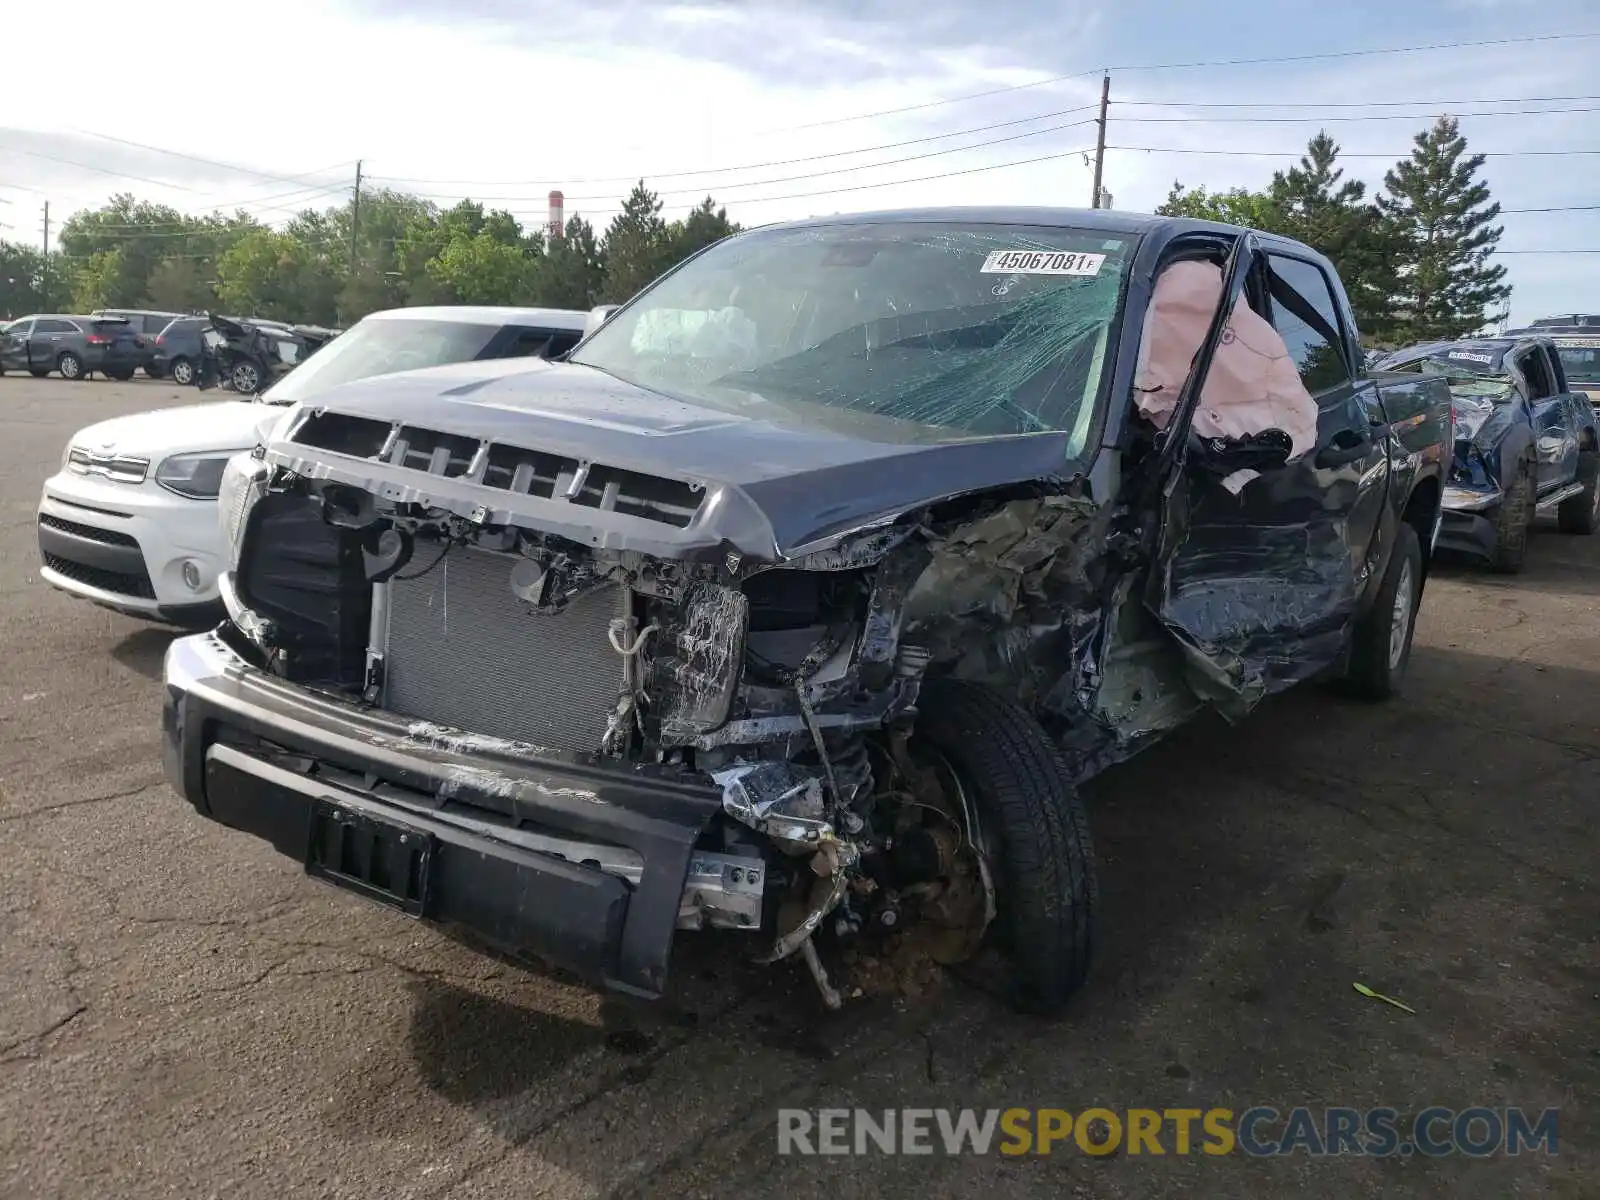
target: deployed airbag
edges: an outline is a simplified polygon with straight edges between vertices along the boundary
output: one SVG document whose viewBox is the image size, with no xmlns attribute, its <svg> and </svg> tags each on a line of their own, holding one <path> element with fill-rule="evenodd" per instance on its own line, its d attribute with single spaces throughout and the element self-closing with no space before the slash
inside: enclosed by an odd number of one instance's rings
<svg viewBox="0 0 1600 1200">
<path fill-rule="evenodd" d="M 1270 430 L 1282 430 L 1291 441 L 1290 462 L 1309 452 L 1316 445 L 1318 406 L 1305 386 L 1281 336 L 1265 319 L 1251 309 L 1241 295 L 1212 362 L 1193 420 L 1192 430 L 1201 437 L 1245 441 Z M 1217 264 L 1185 260 L 1168 266 L 1158 277 L 1147 313 L 1135 381 L 1138 410 L 1159 429 L 1168 426 L 1180 391 L 1222 296 L 1223 274 Z M 1225 482 L 1235 492 L 1257 473 L 1252 471 L 1231 474 Z"/>
</svg>

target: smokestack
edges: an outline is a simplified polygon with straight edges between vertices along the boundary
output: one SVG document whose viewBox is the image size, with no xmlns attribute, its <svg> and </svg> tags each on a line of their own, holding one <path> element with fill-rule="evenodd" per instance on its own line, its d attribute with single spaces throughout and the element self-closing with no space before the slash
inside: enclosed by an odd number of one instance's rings
<svg viewBox="0 0 1600 1200">
<path fill-rule="evenodd" d="M 547 240 L 551 242 L 560 240 L 564 233 L 565 222 L 564 217 L 564 194 L 559 190 L 551 190 L 548 195 L 548 211 Z"/>
</svg>

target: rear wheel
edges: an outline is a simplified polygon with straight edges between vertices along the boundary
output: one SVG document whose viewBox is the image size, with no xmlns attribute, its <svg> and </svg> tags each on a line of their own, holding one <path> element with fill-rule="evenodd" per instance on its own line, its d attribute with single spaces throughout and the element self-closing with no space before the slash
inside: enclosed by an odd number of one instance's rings
<svg viewBox="0 0 1600 1200">
<path fill-rule="evenodd" d="M 179 357 L 172 360 L 169 369 L 172 381 L 181 386 L 188 386 L 194 383 L 194 367 L 187 358 Z"/>
<path fill-rule="evenodd" d="M 1411 651 L 1416 616 L 1420 603 L 1424 574 L 1420 540 L 1411 524 L 1402 523 L 1379 591 L 1370 610 L 1356 626 L 1349 665 L 1344 682 L 1348 691 L 1364 699 L 1383 700 L 1398 693 Z"/>
<path fill-rule="evenodd" d="M 35 378 L 46 378 L 50 372 L 47 368 L 39 368 L 29 368 L 29 374 Z"/>
<path fill-rule="evenodd" d="M 1584 485 L 1584 491 L 1559 504 L 1557 512 L 1558 529 L 1563 533 L 1580 534 L 1592 534 L 1600 524 L 1600 451 L 1589 450 L 1581 453 L 1579 462 L 1578 481 Z"/>
<path fill-rule="evenodd" d="M 1504 574 L 1519 574 L 1524 566 L 1529 535 L 1535 514 L 1535 483 L 1530 465 L 1524 462 L 1519 464 L 1515 476 L 1507 488 L 1495 519 L 1495 544 L 1490 556 L 1489 565 L 1494 572 Z"/>
<path fill-rule="evenodd" d="M 108 369 L 104 372 L 108 378 L 116 381 L 123 382 L 131 380 L 135 372 L 133 368 L 117 368 L 115 369 Z"/>
<path fill-rule="evenodd" d="M 255 363 L 248 361 L 240 361 L 233 366 L 229 377 L 233 390 L 239 395 L 253 395 L 259 390 L 261 381 L 261 372 Z"/>
<path fill-rule="evenodd" d="M 63 351 L 57 359 L 57 369 L 64 379 L 77 380 L 83 377 L 84 369 L 82 360 L 73 351 Z"/>
<path fill-rule="evenodd" d="M 1086 979 L 1094 946 L 1098 893 L 1087 816 L 1061 753 L 1028 710 L 992 689 L 962 681 L 931 680 L 921 690 L 914 743 L 923 743 L 946 762 L 974 806 L 972 839 L 992 879 L 995 909 L 992 930 L 1014 973 L 1013 999 L 1021 1009 L 1044 1014 L 1058 1012 Z"/>
</svg>

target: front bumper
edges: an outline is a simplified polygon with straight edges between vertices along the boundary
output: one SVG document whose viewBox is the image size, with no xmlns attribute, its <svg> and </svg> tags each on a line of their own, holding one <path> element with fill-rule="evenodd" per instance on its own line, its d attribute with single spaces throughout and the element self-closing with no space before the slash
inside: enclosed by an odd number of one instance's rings
<svg viewBox="0 0 1600 1200">
<path fill-rule="evenodd" d="M 169 493 L 148 479 L 142 484 L 121 483 L 62 471 L 45 482 L 37 514 L 42 579 L 58 590 L 126 614 L 187 625 L 207 623 L 222 616 L 217 580 L 226 556 L 216 503 L 186 499 Z M 184 578 L 185 563 L 192 564 L 199 584 L 193 587 Z"/>
<path fill-rule="evenodd" d="M 120 346 L 102 346 L 90 345 L 85 349 L 84 364 L 86 370 L 104 373 L 122 371 L 132 372 L 150 361 L 149 350 Z"/>
<path fill-rule="evenodd" d="M 1495 521 L 1503 495 L 1498 491 L 1486 491 L 1446 486 L 1444 495 L 1437 544 L 1439 548 L 1485 557 L 1493 553 L 1497 540 Z"/>
<path fill-rule="evenodd" d="M 546 962 L 618 991 L 653 999 L 664 992 L 670 953 L 695 846 L 722 808 L 718 790 L 650 766 L 618 770 L 579 760 L 535 760 L 506 743 L 452 736 L 383 711 L 365 709 L 280 681 L 253 667 L 214 633 L 175 640 L 168 649 L 164 672 L 163 757 L 168 781 L 201 815 L 263 839 L 330 882 L 451 928 L 515 957 Z"/>
</svg>

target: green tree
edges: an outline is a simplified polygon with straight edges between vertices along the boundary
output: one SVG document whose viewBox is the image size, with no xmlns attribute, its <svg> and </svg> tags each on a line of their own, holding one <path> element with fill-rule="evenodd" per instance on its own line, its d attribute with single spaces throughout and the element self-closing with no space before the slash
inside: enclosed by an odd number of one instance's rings
<svg viewBox="0 0 1600 1200">
<path fill-rule="evenodd" d="M 1504 283 L 1505 267 L 1489 262 L 1504 229 L 1494 223 L 1501 210 L 1478 175 L 1486 156 L 1470 154 L 1456 118 L 1442 117 L 1429 129 L 1416 135 L 1410 158 L 1399 161 L 1386 175 L 1377 206 L 1395 229 L 1403 257 L 1398 272 L 1395 313 L 1398 330 L 1410 341 L 1453 338 L 1478 330 L 1503 308 L 1513 289 Z"/>
<path fill-rule="evenodd" d="M 240 315 L 293 320 L 306 320 L 307 299 L 319 271 L 319 264 L 307 246 L 293 235 L 260 228 L 243 236 L 222 256 L 218 264 L 217 298 L 224 308 Z"/>
<path fill-rule="evenodd" d="M 1275 173 L 1267 195 L 1278 222 L 1277 231 L 1300 240 L 1331 259 L 1347 292 L 1359 331 L 1368 338 L 1382 339 L 1393 331 L 1399 238 L 1392 224 L 1375 205 L 1366 201 L 1366 183 L 1346 178 L 1336 163 L 1340 148 L 1326 132 L 1318 132 L 1297 165 Z"/>
<path fill-rule="evenodd" d="M 662 202 L 657 194 L 649 190 L 641 179 L 624 201 L 621 212 L 611 222 L 605 235 L 603 247 L 605 277 L 604 294 L 607 301 L 623 303 L 652 281 L 675 261 L 668 225 L 661 216 Z"/>
<path fill-rule="evenodd" d="M 72 274 L 68 264 L 60 254 L 52 253 L 48 262 L 37 247 L 0 241 L 0 317 L 16 317 L 35 312 L 60 311 L 71 307 Z"/>
<path fill-rule="evenodd" d="M 533 303 L 554 308 L 587 309 L 599 303 L 605 287 L 606 271 L 601 249 L 592 226 L 583 218 L 575 216 L 568 220 L 562 237 L 553 241 L 548 247 L 531 282 Z"/>
<path fill-rule="evenodd" d="M 1236 187 L 1225 192 L 1211 192 L 1202 187 L 1187 188 L 1175 180 L 1167 198 L 1155 211 L 1159 215 L 1188 217 L 1231 224 L 1273 232 L 1278 232 L 1283 220 L 1269 194 Z"/>
<path fill-rule="evenodd" d="M 486 229 L 474 236 L 459 235 L 451 239 L 438 254 L 426 264 L 427 274 L 441 287 L 447 289 L 460 303 L 506 305 L 526 304 L 533 289 L 530 285 L 535 262 L 526 255 L 520 243 L 507 244 Z"/>
<path fill-rule="evenodd" d="M 74 311 L 85 312 L 122 303 L 122 289 L 127 270 L 120 247 L 96 252 L 76 264 L 73 273 L 74 284 L 72 294 Z"/>
<path fill-rule="evenodd" d="M 145 300 L 147 306 L 155 309 L 182 312 L 199 312 L 209 310 L 215 303 L 211 270 L 202 268 L 193 258 L 167 258 L 156 265 L 147 282 Z"/>
<path fill-rule="evenodd" d="M 739 226 L 729 221 L 725 208 L 717 207 L 711 197 L 707 197 L 683 219 L 672 223 L 667 231 L 668 252 L 666 266 L 675 265 L 700 250 L 740 230 Z"/>
</svg>

